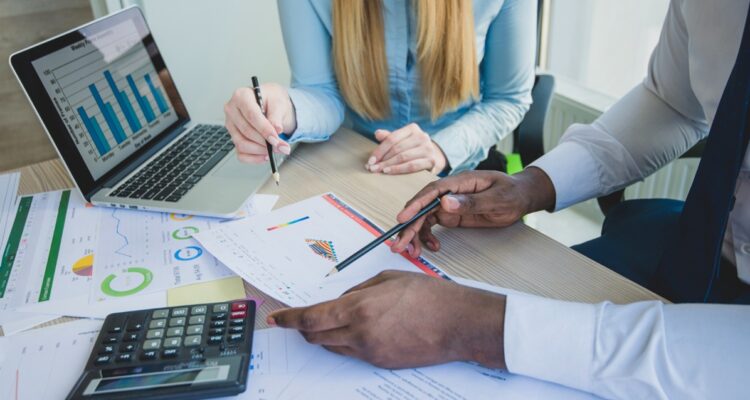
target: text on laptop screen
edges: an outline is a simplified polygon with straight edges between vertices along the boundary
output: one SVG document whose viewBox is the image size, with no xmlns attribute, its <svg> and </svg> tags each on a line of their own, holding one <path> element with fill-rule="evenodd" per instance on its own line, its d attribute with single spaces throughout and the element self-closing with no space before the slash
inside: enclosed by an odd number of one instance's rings
<svg viewBox="0 0 750 400">
<path fill-rule="evenodd" d="M 89 35 L 84 39 L 36 60 L 32 64 L 74 142 L 93 178 L 97 179 L 175 122 L 178 118 L 134 23 L 127 20 L 111 28 Z"/>
</svg>

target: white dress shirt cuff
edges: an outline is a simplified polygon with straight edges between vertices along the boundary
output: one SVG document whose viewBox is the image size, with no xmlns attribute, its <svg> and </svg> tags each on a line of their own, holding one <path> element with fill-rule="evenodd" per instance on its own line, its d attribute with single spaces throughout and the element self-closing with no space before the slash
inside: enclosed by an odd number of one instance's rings
<svg viewBox="0 0 750 400">
<path fill-rule="evenodd" d="M 510 372 L 549 381 L 584 390 L 590 390 L 592 373 L 591 368 L 594 355 L 594 338 L 597 312 L 596 305 L 555 300 L 529 295 L 511 295 L 507 297 L 505 316 L 504 344 L 506 365 Z"/>
<path fill-rule="evenodd" d="M 556 193 L 555 211 L 561 210 L 579 202 L 595 197 L 598 193 L 598 172 L 596 163 L 586 148 L 575 142 L 570 141 L 561 143 L 548 153 L 529 165 L 541 169 L 546 173 L 552 182 Z"/>
</svg>

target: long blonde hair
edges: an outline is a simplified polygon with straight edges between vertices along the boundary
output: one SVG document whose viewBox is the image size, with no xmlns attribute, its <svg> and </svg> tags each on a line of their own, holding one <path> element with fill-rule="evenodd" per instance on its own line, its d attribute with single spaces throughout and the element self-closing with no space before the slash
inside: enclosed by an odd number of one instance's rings
<svg viewBox="0 0 750 400">
<path fill-rule="evenodd" d="M 431 117 L 434 120 L 444 113 L 456 107 L 469 98 L 478 98 L 479 74 L 477 63 L 472 0 L 417 0 L 418 33 L 417 38 L 417 62 L 420 70 L 422 90 L 428 104 Z M 370 120 L 386 119 L 390 114 L 389 86 L 381 0 L 334 0 L 332 13 L 333 25 L 333 51 L 334 67 L 340 90 L 348 105 L 359 114 Z"/>
</svg>

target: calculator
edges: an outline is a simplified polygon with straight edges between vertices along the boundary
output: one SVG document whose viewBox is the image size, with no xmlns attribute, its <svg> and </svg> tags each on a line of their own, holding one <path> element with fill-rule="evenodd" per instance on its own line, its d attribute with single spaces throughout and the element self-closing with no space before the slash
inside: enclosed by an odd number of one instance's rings
<svg viewBox="0 0 750 400">
<path fill-rule="evenodd" d="M 233 395 L 245 392 L 251 355 L 256 309 L 255 302 L 247 300 L 135 311 L 110 314 L 105 320 L 83 373 L 68 396 L 67 399 L 194 399 Z"/>
</svg>

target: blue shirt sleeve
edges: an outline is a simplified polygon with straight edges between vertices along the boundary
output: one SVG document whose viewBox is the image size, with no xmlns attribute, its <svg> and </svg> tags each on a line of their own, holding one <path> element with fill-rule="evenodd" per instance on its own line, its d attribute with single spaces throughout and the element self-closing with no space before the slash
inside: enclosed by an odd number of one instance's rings
<svg viewBox="0 0 750 400">
<path fill-rule="evenodd" d="M 289 94 L 296 113 L 297 127 L 288 140 L 293 143 L 298 141 L 313 142 L 326 140 L 337 130 L 344 120 L 345 106 L 338 89 L 332 62 L 332 44 L 330 26 L 326 26 L 318 13 L 322 10 L 317 10 L 310 0 L 279 0 L 278 6 L 283 37 L 292 75 L 292 81 Z"/>
<path fill-rule="evenodd" d="M 481 100 L 473 105 L 466 113 L 445 128 L 435 133 L 432 137 L 433 141 L 441 147 L 454 173 L 473 168 L 487 157 L 488 149 L 514 130 L 522 120 L 531 103 L 531 91 L 535 77 L 536 25 L 536 2 L 527 0 L 507 0 L 489 27 L 485 43 L 485 54 L 480 66 L 480 84 Z"/>
</svg>

